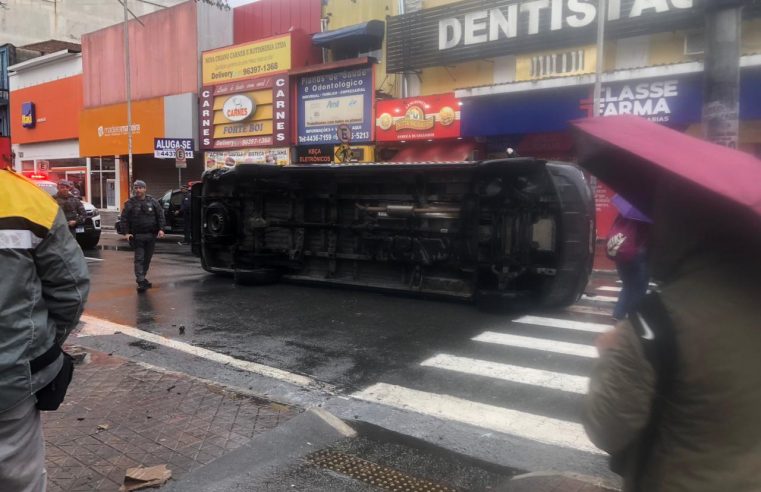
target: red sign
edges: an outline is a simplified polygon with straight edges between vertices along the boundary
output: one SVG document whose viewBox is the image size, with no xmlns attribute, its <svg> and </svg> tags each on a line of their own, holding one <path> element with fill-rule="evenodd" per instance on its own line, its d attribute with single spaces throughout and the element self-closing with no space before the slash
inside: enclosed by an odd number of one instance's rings
<svg viewBox="0 0 761 492">
<path fill-rule="evenodd" d="M 594 188 L 596 209 L 596 220 L 597 238 L 602 240 L 606 238 L 615 219 L 618 214 L 618 212 L 611 202 L 611 200 L 615 193 L 606 185 L 600 181 L 595 179 L 595 184 Z"/>
<path fill-rule="evenodd" d="M 460 136 L 460 114 L 461 102 L 450 93 L 412 98 L 381 101 L 377 102 L 376 141 L 392 141 L 423 140 L 449 138 L 456 138 Z"/>
</svg>

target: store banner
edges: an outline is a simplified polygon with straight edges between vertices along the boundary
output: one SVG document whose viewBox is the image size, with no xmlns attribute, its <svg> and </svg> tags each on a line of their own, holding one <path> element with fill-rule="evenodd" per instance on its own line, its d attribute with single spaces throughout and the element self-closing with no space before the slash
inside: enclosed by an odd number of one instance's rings
<svg viewBox="0 0 761 492">
<path fill-rule="evenodd" d="M 233 167 L 237 165 L 254 164 L 269 164 L 282 166 L 290 164 L 290 149 L 286 147 L 284 148 L 271 148 L 247 149 L 224 151 L 213 151 L 205 153 L 206 169 L 212 169 L 228 167 Z"/>
<path fill-rule="evenodd" d="M 298 118 L 298 144 L 338 144 L 337 127 L 343 124 L 348 125 L 351 131 L 351 143 L 368 142 L 374 140 L 374 72 L 372 66 L 314 74 L 302 76 L 297 82 Z"/>
<path fill-rule="evenodd" d="M 14 144 L 27 144 L 77 139 L 79 135 L 79 114 L 83 110 L 82 75 L 78 75 L 13 90 L 10 100 L 10 128 Z"/>
<path fill-rule="evenodd" d="M 295 152 L 295 164 L 329 164 L 333 163 L 334 157 L 334 145 L 312 145 L 310 146 L 297 146 Z"/>
<path fill-rule="evenodd" d="M 592 86 L 573 86 L 572 87 L 489 96 L 464 98 L 462 109 L 462 136 L 489 136 L 564 131 L 569 128 L 569 121 L 593 115 Z M 701 120 L 702 96 L 702 74 L 694 74 L 689 76 L 626 81 L 603 85 L 601 104 L 603 115 L 634 114 L 668 126 L 682 126 Z"/>
<path fill-rule="evenodd" d="M 199 119 L 201 140 L 200 149 L 223 149 L 280 145 L 287 145 L 291 143 L 290 126 L 290 80 L 287 74 L 273 76 L 203 88 L 200 93 Z"/>
<path fill-rule="evenodd" d="M 284 35 L 219 49 L 203 52 L 202 57 L 202 82 L 204 86 L 224 83 L 286 71 L 291 68 L 291 33 Z"/>
<path fill-rule="evenodd" d="M 104 156 L 125 154 L 128 149 L 127 107 L 124 103 L 82 110 L 80 117 L 80 126 L 79 139 L 81 156 Z M 156 98 L 132 102 L 132 150 L 134 154 L 154 154 L 154 138 L 165 136 L 164 98 Z"/>
<path fill-rule="evenodd" d="M 376 122 L 376 141 L 396 141 L 423 140 L 460 137 L 461 103 L 452 93 L 401 99 L 378 101 L 376 111 L 378 115 Z"/>
</svg>

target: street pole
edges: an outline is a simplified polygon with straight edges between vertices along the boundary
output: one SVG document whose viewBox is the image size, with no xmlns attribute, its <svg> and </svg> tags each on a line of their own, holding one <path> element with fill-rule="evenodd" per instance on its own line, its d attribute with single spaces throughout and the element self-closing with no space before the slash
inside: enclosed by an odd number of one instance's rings
<svg viewBox="0 0 761 492">
<path fill-rule="evenodd" d="M 132 141 L 132 122 L 131 99 L 131 85 L 130 62 L 129 37 L 128 31 L 129 27 L 129 10 L 127 4 L 127 0 L 122 0 L 122 4 L 124 9 L 124 23 L 123 27 L 124 35 L 124 48 L 125 66 L 126 88 L 127 118 L 128 152 L 128 171 L 127 175 L 128 185 L 128 189 L 131 189 L 132 184 L 133 168 Z"/>
<path fill-rule="evenodd" d="M 706 3 L 705 42 L 704 93 L 702 119 L 704 136 L 709 141 L 732 148 L 737 148 L 739 139 L 739 105 L 742 14 L 742 0 L 715 0 Z"/>
<path fill-rule="evenodd" d="M 602 77 L 604 69 L 604 47 L 605 23 L 607 0 L 598 0 L 597 5 L 597 50 L 596 70 L 593 101 L 594 107 L 594 116 L 601 116 Z"/>
</svg>

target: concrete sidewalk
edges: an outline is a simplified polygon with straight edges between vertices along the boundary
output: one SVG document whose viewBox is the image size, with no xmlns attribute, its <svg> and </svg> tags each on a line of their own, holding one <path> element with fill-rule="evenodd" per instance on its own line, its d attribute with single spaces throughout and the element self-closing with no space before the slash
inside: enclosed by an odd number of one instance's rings
<svg viewBox="0 0 761 492">
<path fill-rule="evenodd" d="M 97 351 L 68 346 L 83 362 L 76 366 L 75 375 L 64 403 L 57 412 L 42 412 L 47 450 L 48 490 L 56 492 L 93 491 L 118 491 L 128 467 L 166 465 L 172 471 L 172 479 L 160 489 L 179 492 L 286 491 L 332 491 L 415 490 L 447 491 L 486 490 L 510 492 L 599 492 L 616 490 L 589 478 L 525 472 L 484 463 L 384 429 L 359 422 L 346 423 L 321 410 L 304 410 L 257 397 L 246 392 L 183 374 L 164 370 Z"/>
<path fill-rule="evenodd" d="M 88 362 L 76 366 L 73 380 L 63 405 L 56 412 L 43 412 L 44 432 L 46 443 L 48 483 L 48 491 L 116 491 L 122 483 L 126 469 L 140 465 L 148 466 L 167 464 L 176 478 L 211 462 L 250 441 L 254 436 L 270 430 L 297 415 L 301 410 L 232 391 L 228 388 L 185 375 L 149 367 L 100 352 L 84 352 Z"/>
</svg>

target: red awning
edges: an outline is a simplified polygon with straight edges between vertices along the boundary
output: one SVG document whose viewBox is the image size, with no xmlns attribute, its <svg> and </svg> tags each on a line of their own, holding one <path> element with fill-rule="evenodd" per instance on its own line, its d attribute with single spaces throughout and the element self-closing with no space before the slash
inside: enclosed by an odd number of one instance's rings
<svg viewBox="0 0 761 492">
<path fill-rule="evenodd" d="M 459 162 L 467 160 L 474 149 L 474 143 L 466 141 L 436 141 L 434 142 L 423 142 L 412 144 L 408 144 L 398 152 L 394 156 L 390 158 L 390 162 Z"/>
<path fill-rule="evenodd" d="M 655 185 L 661 180 L 669 180 L 702 197 L 730 203 L 761 218 L 761 161 L 752 155 L 705 141 L 679 132 L 636 116 L 619 116 L 592 118 L 572 122 L 578 131 L 578 144 L 579 164 L 595 175 L 646 213 L 650 213 Z"/>
</svg>

